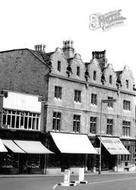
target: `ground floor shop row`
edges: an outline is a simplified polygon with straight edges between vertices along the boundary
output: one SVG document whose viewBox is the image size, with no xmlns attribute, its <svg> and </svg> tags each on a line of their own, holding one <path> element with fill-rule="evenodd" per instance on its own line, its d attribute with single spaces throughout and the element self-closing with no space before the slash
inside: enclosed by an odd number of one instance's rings
<svg viewBox="0 0 136 190">
<path fill-rule="evenodd" d="M 45 134 L 21 131 L 1 131 L 0 139 L 0 173 L 3 174 L 53 174 L 58 174 L 62 172 L 66 169 L 70 169 L 72 173 L 77 173 L 79 167 L 84 167 L 86 172 L 96 172 L 99 170 L 100 158 L 100 141 L 101 143 L 101 170 L 127 171 L 131 171 L 135 170 L 135 140 L 131 139 L 132 140 L 120 139 L 117 137 L 107 137 L 94 136 L 88 137 L 87 135 L 64 133 L 60 133 L 52 132 Z"/>
</svg>

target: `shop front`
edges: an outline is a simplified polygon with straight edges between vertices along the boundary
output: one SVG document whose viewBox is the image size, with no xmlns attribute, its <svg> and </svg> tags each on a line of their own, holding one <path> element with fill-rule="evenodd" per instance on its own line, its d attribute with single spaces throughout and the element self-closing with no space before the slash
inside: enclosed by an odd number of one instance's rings
<svg viewBox="0 0 136 190">
<path fill-rule="evenodd" d="M 45 155 L 48 154 L 53 153 L 47 149 L 40 141 L 35 141 L 15 140 L 9 140 L 1 139 L 1 141 L 3 145 L 5 148 L 5 153 L 4 151 L 0 153 L 1 155 L 0 160 L 1 158 L 0 167 L 0 173 L 3 174 L 29 174 L 40 173 L 44 173 L 45 165 Z"/>
<path fill-rule="evenodd" d="M 108 170 L 119 171 L 120 169 L 120 163 L 119 159 L 121 155 L 129 156 L 130 154 L 130 153 L 125 147 L 121 141 L 118 137 L 99 137 L 99 142 L 100 140 L 102 144 L 101 155 L 101 160 L 102 170 Z"/>
<path fill-rule="evenodd" d="M 48 160 L 48 165 L 47 172 L 49 173 L 56 172 L 54 171 L 61 173 L 62 171 L 63 173 L 65 169 L 70 169 L 71 173 L 78 173 L 79 168 L 82 167 L 86 168 L 87 164 L 87 157 L 88 155 L 92 156 L 97 153 L 95 149 L 89 140 L 87 135 L 82 134 L 64 133 L 54 132 L 50 132 L 50 144 L 52 144 L 52 147 L 50 147 L 50 151 L 51 150 L 57 154 L 51 155 L 49 155 Z"/>
</svg>

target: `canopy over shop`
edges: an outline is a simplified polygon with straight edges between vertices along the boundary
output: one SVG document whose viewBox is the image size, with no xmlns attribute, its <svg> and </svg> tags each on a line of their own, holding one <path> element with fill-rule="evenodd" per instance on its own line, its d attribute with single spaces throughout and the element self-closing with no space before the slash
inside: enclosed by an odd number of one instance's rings
<svg viewBox="0 0 136 190">
<path fill-rule="evenodd" d="M 74 173 L 76 169 L 82 167 L 86 167 L 87 156 L 89 155 L 93 157 L 93 155 L 97 154 L 97 152 L 91 143 L 87 135 L 83 134 L 64 133 L 56 132 L 50 132 L 53 142 L 53 143 L 56 148 L 56 150 L 54 149 L 56 153 L 55 155 L 49 155 L 49 161 L 51 164 L 51 166 L 54 166 L 55 164 L 55 167 L 61 168 L 61 171 L 65 171 L 63 170 L 66 169 L 70 168 L 72 171 L 72 168 Z M 57 162 L 58 163 L 56 166 L 56 161 L 55 163 L 56 158 L 58 159 Z M 51 162 L 51 159 L 54 157 L 53 161 Z"/>
<path fill-rule="evenodd" d="M 119 138 L 104 137 L 99 138 L 101 137 L 98 138 L 101 140 L 101 141 L 103 145 L 106 149 L 111 155 L 121 155 L 126 154 L 126 155 L 130 154 L 129 152 L 122 143 Z"/>
<path fill-rule="evenodd" d="M 95 149 L 89 140 L 87 136 L 87 135 L 76 134 L 62 133 L 55 133 L 51 132 L 51 135 L 56 145 L 60 151 L 61 153 L 76 154 L 97 154 L 96 150 Z"/>
</svg>

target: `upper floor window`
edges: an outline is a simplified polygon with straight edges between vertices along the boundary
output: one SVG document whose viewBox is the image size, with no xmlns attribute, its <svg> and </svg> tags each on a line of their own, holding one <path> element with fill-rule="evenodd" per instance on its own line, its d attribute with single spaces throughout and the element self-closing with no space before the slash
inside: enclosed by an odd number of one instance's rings
<svg viewBox="0 0 136 190">
<path fill-rule="evenodd" d="M 126 110 L 130 110 L 131 108 L 131 102 L 127 100 L 123 100 L 123 109 Z"/>
<path fill-rule="evenodd" d="M 39 130 L 39 129 L 40 114 L 39 113 L 35 113 L 27 111 L 25 111 L 11 110 L 3 109 L 2 119 L 2 123 L 3 127 L 8 128 L 18 129 L 33 130 Z"/>
<path fill-rule="evenodd" d="M 129 88 L 129 82 L 130 81 L 126 80 L 126 88 Z"/>
<path fill-rule="evenodd" d="M 80 115 L 73 115 L 73 131 L 76 132 L 80 132 Z"/>
<path fill-rule="evenodd" d="M 112 84 L 112 75 L 110 75 L 109 78 L 109 83 Z"/>
<path fill-rule="evenodd" d="M 61 128 L 61 113 L 59 112 L 53 112 L 53 124 L 52 129 L 54 130 L 58 130 L 58 132 Z"/>
<path fill-rule="evenodd" d="M 91 104 L 96 105 L 97 105 L 97 94 L 93 94 L 92 92 L 91 97 Z"/>
<path fill-rule="evenodd" d="M 96 80 L 96 71 L 93 71 L 93 80 Z"/>
<path fill-rule="evenodd" d="M 123 121 L 122 124 L 123 136 L 130 136 L 130 130 L 131 122 L 129 121 Z"/>
<path fill-rule="evenodd" d="M 112 135 L 113 133 L 113 119 L 107 119 L 107 129 L 106 134 L 108 135 Z"/>
<path fill-rule="evenodd" d="M 61 61 L 58 61 L 57 64 L 57 69 L 60 73 L 61 69 Z"/>
<path fill-rule="evenodd" d="M 81 67 L 77 66 L 77 74 L 76 72 L 77 76 L 80 76 L 80 68 Z"/>
<path fill-rule="evenodd" d="M 81 102 L 81 91 L 79 90 L 75 90 L 74 93 L 74 101 L 77 102 Z"/>
<path fill-rule="evenodd" d="M 96 134 L 97 120 L 97 118 L 95 117 L 90 117 L 90 133 Z"/>
<path fill-rule="evenodd" d="M 58 86 L 55 86 L 55 95 L 54 93 L 55 98 L 61 99 L 62 97 L 62 87 Z"/>
<path fill-rule="evenodd" d="M 110 101 L 109 101 L 107 105 L 109 106 L 107 107 L 113 108 L 113 100 L 112 102 L 113 98 L 114 97 L 108 97 L 108 100 L 112 100 Z"/>
</svg>

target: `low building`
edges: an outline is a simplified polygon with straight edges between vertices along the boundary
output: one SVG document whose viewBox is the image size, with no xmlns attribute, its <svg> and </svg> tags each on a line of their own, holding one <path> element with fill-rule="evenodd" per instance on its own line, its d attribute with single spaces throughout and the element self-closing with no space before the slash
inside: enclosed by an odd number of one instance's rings
<svg viewBox="0 0 136 190">
<path fill-rule="evenodd" d="M 0 134 L 0 140 L 1 144 L 0 149 L 1 154 L 0 171 L 1 174 L 16 174 L 21 173 L 19 174 L 30 173 L 45 173 L 46 164 L 45 160 L 46 154 L 53 153 L 45 147 L 45 135 L 41 131 L 41 103 L 38 96 L 25 94 L 9 91 L 5 91 L 1 97 L 2 105 L 1 103 L 2 109 L 2 118 Z M 3 151 L 3 147 L 6 149 Z"/>
</svg>

